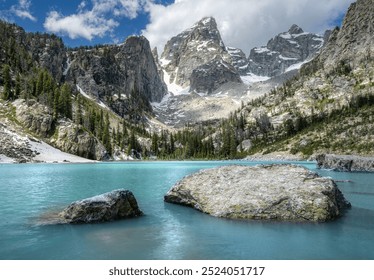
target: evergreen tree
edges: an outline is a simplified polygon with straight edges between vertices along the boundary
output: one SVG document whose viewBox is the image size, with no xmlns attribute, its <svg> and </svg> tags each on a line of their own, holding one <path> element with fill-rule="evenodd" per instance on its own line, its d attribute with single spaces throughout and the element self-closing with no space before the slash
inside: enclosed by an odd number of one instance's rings
<svg viewBox="0 0 374 280">
<path fill-rule="evenodd" d="M 169 154 L 173 154 L 175 151 L 175 144 L 174 140 L 173 133 L 170 133 L 170 147 Z"/>
<path fill-rule="evenodd" d="M 120 126 L 118 122 L 117 125 L 117 134 L 115 139 L 117 144 L 117 145 L 121 145 L 122 139 L 122 134 L 120 132 Z"/>
<path fill-rule="evenodd" d="M 60 102 L 59 104 L 60 96 L 60 89 L 58 88 L 55 89 L 54 97 L 53 114 L 53 118 L 56 119 L 58 118 L 60 110 Z"/>
<path fill-rule="evenodd" d="M 156 157 L 159 153 L 159 144 L 158 137 L 157 133 L 154 132 L 152 136 L 152 139 L 151 150 Z"/>
<path fill-rule="evenodd" d="M 36 83 L 36 93 L 35 91 L 36 96 L 40 96 L 43 92 L 44 88 L 44 71 L 40 70 L 39 69 L 38 77 Z"/>
<path fill-rule="evenodd" d="M 69 85 L 65 83 L 61 88 L 61 89 L 58 100 L 58 112 L 63 116 L 67 118 L 72 119 L 72 109 L 71 90 Z"/>
<path fill-rule="evenodd" d="M 83 121 L 82 108 L 81 99 L 81 95 L 78 94 L 77 97 L 76 105 L 77 107 L 75 121 L 78 125 L 83 125 Z"/>
<path fill-rule="evenodd" d="M 21 79 L 20 74 L 17 74 L 16 78 L 15 89 L 14 97 L 16 100 L 19 96 L 20 98 L 21 92 Z"/>
<path fill-rule="evenodd" d="M 109 115 L 107 111 L 105 118 L 104 126 L 103 128 L 103 132 L 102 141 L 104 146 L 109 154 L 112 154 L 112 148 L 110 136 L 109 130 L 110 124 L 109 119 Z"/>
<path fill-rule="evenodd" d="M 232 159 L 236 157 L 237 153 L 237 145 L 236 141 L 235 132 L 232 130 L 230 130 L 230 158 Z"/>
<path fill-rule="evenodd" d="M 3 82 L 4 86 L 3 91 L 3 99 L 8 100 L 9 100 L 13 99 L 11 87 L 11 81 L 10 70 L 10 66 L 7 64 L 6 63 L 3 67 Z"/>
</svg>

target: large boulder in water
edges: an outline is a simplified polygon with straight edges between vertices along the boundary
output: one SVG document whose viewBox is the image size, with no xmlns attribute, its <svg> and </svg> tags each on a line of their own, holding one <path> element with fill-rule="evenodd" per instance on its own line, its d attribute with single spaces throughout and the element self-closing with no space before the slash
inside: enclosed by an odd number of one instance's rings
<svg viewBox="0 0 374 280">
<path fill-rule="evenodd" d="M 94 223 L 103 222 L 121 219 L 137 217 L 143 215 L 142 211 L 138 207 L 137 202 L 132 192 L 120 189 L 89 198 L 74 202 L 64 209 L 59 215 L 63 222 L 76 224 L 77 223 Z"/>
<path fill-rule="evenodd" d="M 341 215 L 343 209 L 350 207 L 350 203 L 346 201 L 343 195 L 337 187 L 333 180 L 321 177 L 317 174 L 303 167 L 294 165 L 271 165 L 250 167 L 233 165 L 206 170 L 185 177 L 169 190 L 165 197 L 165 201 L 192 207 L 203 212 L 217 217 L 237 219 L 258 219 L 292 221 L 325 222 L 336 218 Z"/>
</svg>

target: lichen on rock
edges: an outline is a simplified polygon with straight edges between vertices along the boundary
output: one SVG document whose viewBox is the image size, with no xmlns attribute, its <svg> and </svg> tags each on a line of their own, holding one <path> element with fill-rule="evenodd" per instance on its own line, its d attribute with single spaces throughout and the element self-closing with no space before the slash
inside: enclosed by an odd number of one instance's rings
<svg viewBox="0 0 374 280">
<path fill-rule="evenodd" d="M 321 177 L 317 174 L 301 166 L 285 164 L 286 165 L 261 165 L 253 167 L 243 166 L 226 166 L 202 171 L 185 177 L 169 190 L 165 197 L 166 202 L 188 206 L 213 216 L 234 219 L 242 219 L 296 221 L 323 222 L 335 219 L 341 215 L 343 209 L 350 207 L 350 203 L 346 201 L 343 195 L 337 187 L 333 180 Z"/>
</svg>

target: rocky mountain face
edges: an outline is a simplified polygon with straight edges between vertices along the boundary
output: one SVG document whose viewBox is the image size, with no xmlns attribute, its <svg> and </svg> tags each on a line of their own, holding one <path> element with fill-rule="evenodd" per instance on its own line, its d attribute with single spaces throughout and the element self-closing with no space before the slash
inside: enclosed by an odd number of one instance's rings
<svg viewBox="0 0 374 280">
<path fill-rule="evenodd" d="M 34 100 L 27 102 L 21 99 L 14 101 L 13 103 L 16 113 L 15 117 L 23 127 L 30 131 L 37 137 L 43 139 L 62 151 L 76 155 L 84 158 L 96 160 L 104 160 L 110 158 L 105 148 L 100 141 L 81 126 L 74 123 L 70 120 L 66 119 L 62 119 L 56 122 L 53 118 L 51 110 L 47 107 L 35 102 Z"/>
<path fill-rule="evenodd" d="M 280 34 L 271 39 L 265 46 L 252 49 L 248 58 L 248 65 L 247 72 L 255 74 L 255 75 L 272 77 L 277 76 L 292 69 L 292 66 L 306 61 L 312 59 L 323 46 L 325 41 L 323 36 L 311 33 L 304 32 L 298 25 L 292 25 L 288 31 Z"/>
<path fill-rule="evenodd" d="M 34 33 L 28 33 L 18 26 L 0 21 L 0 60 L 1 64 L 0 83 L 0 97 L 10 102 L 5 103 L 12 118 L 5 129 L 11 130 L 17 126 L 17 132 L 24 136 L 12 137 L 5 133 L 3 139 L 17 141 L 22 138 L 25 145 L 13 152 L 10 143 L 4 154 L 17 156 L 16 161 L 33 161 L 35 157 L 34 151 L 29 150 L 26 137 L 30 136 L 46 142 L 61 150 L 86 158 L 100 160 L 109 159 L 112 145 L 116 147 L 116 154 L 121 148 L 120 155 L 130 144 L 137 146 L 135 134 L 146 134 L 145 126 L 152 110 L 150 103 L 160 101 L 167 92 L 167 88 L 161 77 L 147 39 L 143 37 L 130 36 L 122 45 L 101 46 L 85 48 L 71 49 L 66 48 L 61 39 L 54 35 Z M 143 123 L 142 128 L 130 135 L 127 126 L 133 130 L 139 123 Z M 111 117 L 104 122 L 104 116 L 109 114 Z M 25 151 L 23 155 L 16 151 Z M 134 137 L 129 141 L 130 136 Z"/>
<path fill-rule="evenodd" d="M 197 23 L 191 28 L 172 38 L 167 43 L 161 57 L 162 65 L 169 77 L 166 83 L 171 84 L 176 84 L 184 88 L 193 85 L 192 90 L 200 90 L 205 93 L 213 92 L 218 86 L 224 82 L 229 81 L 241 83 L 240 77 L 236 70 L 228 65 L 231 64 L 231 57 L 227 51 L 225 46 L 222 40 L 214 18 L 209 17 L 203 19 Z M 208 84 L 201 83 L 206 80 Z M 209 70 L 208 73 L 204 70 Z"/>
<path fill-rule="evenodd" d="M 373 22 L 374 12 L 371 1 L 359 0 L 348 9 L 342 28 L 334 30 L 329 41 L 315 59 L 302 66 L 299 75 L 285 83 L 282 87 L 270 92 L 270 94 L 248 104 L 237 116 L 245 116 L 247 124 L 244 139 L 251 141 L 253 151 L 269 153 L 281 151 L 287 151 L 307 157 L 315 153 L 327 153 L 369 155 L 374 154 L 373 128 L 374 96 L 374 61 Z"/>
<path fill-rule="evenodd" d="M 190 91 L 194 91 L 200 93 L 205 93 L 210 94 L 221 86 L 228 83 L 243 83 L 238 73 L 234 67 L 230 64 L 222 60 L 213 60 L 209 62 L 194 69 L 190 77 Z"/>
<path fill-rule="evenodd" d="M 19 68 L 23 70 L 27 70 L 32 66 L 38 66 L 49 70 L 52 75 L 59 81 L 61 81 L 63 74 L 63 66 L 66 62 L 66 49 L 62 40 L 62 39 L 54 35 L 35 33 L 26 33 L 23 28 L 16 25 L 0 21 L 0 35 L 3 40 L 0 40 L 0 49 L 1 47 L 0 58 L 1 64 L 10 62 L 8 60 L 13 60 L 17 62 Z"/>
<path fill-rule="evenodd" d="M 332 32 L 330 40 L 322 52 L 318 59 L 319 63 L 329 70 L 333 69 L 337 63 L 347 61 L 353 69 L 354 68 L 360 67 L 360 64 L 370 61 L 374 52 L 374 25 L 373 20 L 374 12 L 373 1 L 369 0 L 357 0 L 357 2 L 353 3 L 350 7 L 343 22 L 341 30 L 337 29 Z"/>
<path fill-rule="evenodd" d="M 0 53 L 0 61 L 7 64 L 9 59 L 15 60 L 11 62 L 21 64 L 17 66 L 27 73 L 33 65 L 47 70 L 57 83 L 67 82 L 92 98 L 102 102 L 122 116 L 128 113 L 129 102 L 124 101 L 134 92 L 136 99 L 141 99 L 150 109 L 149 102 L 159 102 L 167 92 L 167 88 L 162 78 L 153 57 L 148 40 L 141 36 L 130 36 L 123 44 L 117 45 L 100 46 L 91 48 L 80 48 L 73 50 L 67 49 L 61 39 L 54 35 L 35 33 L 28 33 L 18 26 L 2 22 L 0 28 L 1 36 L 8 39 L 0 41 L 0 47 L 5 51 Z M 13 52 L 17 52 L 16 56 Z"/>
<path fill-rule="evenodd" d="M 247 75 L 248 71 L 248 60 L 244 52 L 240 49 L 232 47 L 227 47 L 227 51 L 231 57 L 232 66 L 236 68 L 240 75 Z"/>
<path fill-rule="evenodd" d="M 131 111 L 132 102 L 135 101 L 138 107 L 144 106 L 147 108 L 137 108 L 140 109 L 150 109 L 148 102 L 159 102 L 167 92 L 167 87 L 159 75 L 159 70 L 154 60 L 153 55 L 148 40 L 144 37 L 130 36 L 123 44 L 87 49 L 82 48 L 77 51 L 68 52 L 68 65 L 65 71 L 65 78 L 67 82 L 75 83 L 81 92 L 99 101 L 101 101 L 120 115 L 124 117 Z"/>
</svg>

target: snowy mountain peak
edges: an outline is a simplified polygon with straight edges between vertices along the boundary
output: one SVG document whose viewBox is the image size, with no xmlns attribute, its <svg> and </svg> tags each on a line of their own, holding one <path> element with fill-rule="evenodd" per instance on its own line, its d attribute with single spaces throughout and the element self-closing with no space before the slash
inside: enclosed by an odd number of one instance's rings
<svg viewBox="0 0 374 280">
<path fill-rule="evenodd" d="M 277 76 L 289 71 L 299 69 L 303 63 L 311 60 L 320 50 L 324 46 L 325 40 L 324 36 L 306 32 L 300 27 L 294 23 L 287 32 L 280 33 L 269 41 L 266 46 L 258 47 L 251 50 L 248 60 L 249 60 L 248 73 L 254 74 L 260 76 L 272 77 Z"/>
<path fill-rule="evenodd" d="M 197 26 L 195 25 L 199 26 L 200 25 L 209 27 L 213 29 L 217 29 L 217 24 L 215 18 L 211 17 L 204 17 L 204 18 L 199 21 L 199 22 L 194 25 Z"/>
<path fill-rule="evenodd" d="M 288 31 L 288 33 L 293 34 L 299 34 L 304 33 L 303 29 L 298 26 L 299 25 L 293 24 Z"/>
<path fill-rule="evenodd" d="M 164 81 L 168 84 L 175 84 L 187 89 L 191 84 L 191 76 L 194 70 L 201 66 L 216 60 L 223 60 L 231 63 L 231 58 L 226 49 L 217 26 L 216 20 L 212 17 L 205 17 L 188 29 L 170 39 L 166 44 L 160 60 L 166 72 L 168 80 Z"/>
</svg>

